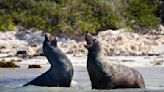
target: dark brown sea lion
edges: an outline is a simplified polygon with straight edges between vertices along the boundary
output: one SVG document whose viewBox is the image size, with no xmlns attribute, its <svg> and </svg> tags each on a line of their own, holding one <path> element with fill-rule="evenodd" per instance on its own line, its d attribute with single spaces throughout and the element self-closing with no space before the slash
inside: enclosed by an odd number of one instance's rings
<svg viewBox="0 0 164 92">
<path fill-rule="evenodd" d="M 145 88 L 144 80 L 141 74 L 137 71 L 133 69 L 123 65 L 119 65 L 113 64 L 109 61 L 105 60 L 102 53 L 102 49 L 100 44 L 98 40 L 93 37 L 88 33 L 87 33 L 85 37 L 86 41 L 87 41 L 87 45 L 85 46 L 88 50 L 87 61 L 87 68 L 90 78 L 92 86 L 92 89 L 108 89 L 125 88 Z"/>
<path fill-rule="evenodd" d="M 70 87 L 70 85 L 73 75 L 73 68 L 72 64 L 65 54 L 57 47 L 57 40 L 54 38 L 50 37 L 50 35 L 46 34 L 45 37 L 45 39 L 43 43 L 43 52 L 45 56 L 46 56 L 48 60 L 51 65 L 50 69 L 46 72 L 41 75 L 30 82 L 24 85 L 24 86 L 31 85 L 41 86 L 54 87 Z"/>
</svg>

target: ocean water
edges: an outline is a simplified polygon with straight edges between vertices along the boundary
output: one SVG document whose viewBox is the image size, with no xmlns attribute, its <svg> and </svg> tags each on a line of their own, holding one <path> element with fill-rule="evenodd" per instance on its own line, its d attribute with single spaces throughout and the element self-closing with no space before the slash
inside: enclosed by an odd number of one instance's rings
<svg viewBox="0 0 164 92">
<path fill-rule="evenodd" d="M 0 68 L 0 89 L 2 89 L 2 87 L 18 88 L 22 86 L 24 84 L 28 82 L 45 72 L 49 69 L 49 64 L 46 64 L 43 68 L 37 69 L 28 69 L 27 67 L 15 68 Z M 133 65 L 133 69 L 134 68 L 140 72 L 143 76 L 145 81 L 146 87 L 146 89 L 164 89 L 164 67 L 162 66 L 150 66 L 144 67 L 140 66 L 134 67 Z M 86 67 L 86 57 L 69 57 L 73 63 L 74 67 L 74 73 L 73 80 L 71 88 L 76 89 L 90 90 L 91 89 L 91 85 L 88 74 Z M 112 57 L 114 58 L 109 58 L 114 60 L 124 58 L 122 57 Z M 138 58 L 140 57 L 133 58 L 135 57 L 129 57 L 130 60 L 132 58 L 137 60 L 137 58 L 140 59 Z M 146 59 L 148 59 L 147 57 Z M 149 59 L 151 59 L 150 57 Z"/>
</svg>

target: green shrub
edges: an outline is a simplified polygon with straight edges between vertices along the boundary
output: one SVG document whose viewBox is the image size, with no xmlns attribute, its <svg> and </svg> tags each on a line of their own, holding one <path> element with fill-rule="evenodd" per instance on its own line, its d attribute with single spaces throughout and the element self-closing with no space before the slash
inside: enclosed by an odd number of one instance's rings
<svg viewBox="0 0 164 92">
<path fill-rule="evenodd" d="M 90 32 L 94 33 L 99 30 L 114 29 L 116 29 L 124 27 L 128 27 L 134 29 L 144 29 L 155 28 L 159 23 L 159 17 L 160 3 L 154 2 L 154 0 L 100 0 L 1 0 L 0 3 L 0 31 L 10 30 L 14 30 L 15 25 L 16 26 L 22 26 L 26 28 L 28 28 L 35 27 L 44 31 L 54 32 L 58 32 L 62 29 L 65 33 L 72 34 L 77 31 L 86 32 Z"/>
<path fill-rule="evenodd" d="M 123 8 L 124 7 L 121 12 L 122 12 L 122 15 L 126 21 L 125 23 L 129 26 L 134 29 L 149 29 L 157 27 L 158 24 L 159 26 L 160 21 L 159 17 L 157 13 L 157 10 L 159 13 L 159 5 L 160 5 L 159 3 L 155 3 L 151 0 L 122 0 L 123 4 Z"/>
</svg>

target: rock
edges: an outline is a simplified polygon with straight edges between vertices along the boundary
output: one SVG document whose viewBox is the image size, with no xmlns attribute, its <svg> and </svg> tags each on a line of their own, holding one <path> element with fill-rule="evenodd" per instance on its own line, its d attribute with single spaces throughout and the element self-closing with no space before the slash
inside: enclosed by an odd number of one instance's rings
<svg viewBox="0 0 164 92">
<path fill-rule="evenodd" d="M 61 50 L 67 54 L 72 54 L 74 56 L 79 56 L 77 57 L 82 56 L 87 53 L 87 51 L 84 47 L 84 44 L 86 43 L 82 42 L 70 42 L 72 43 L 68 43 L 60 44 L 59 47 L 61 49 L 63 49 Z"/>
<path fill-rule="evenodd" d="M 28 53 L 25 51 L 17 51 L 16 55 L 26 55 Z"/>
<path fill-rule="evenodd" d="M 17 57 L 26 58 L 32 58 L 33 56 L 34 55 L 30 55 L 26 52 L 28 51 L 21 50 L 23 51 L 17 51 L 16 55 Z"/>
<path fill-rule="evenodd" d="M 154 42 L 151 37 L 146 35 L 145 37 L 145 35 L 141 36 L 140 35 L 136 33 L 130 32 L 124 31 L 126 32 L 121 33 L 123 32 L 121 32 L 117 34 L 114 35 L 116 36 L 112 36 L 112 33 L 111 36 L 108 36 L 108 39 L 114 39 L 111 41 L 108 40 L 108 41 L 105 39 L 108 43 L 109 44 L 115 48 L 112 48 L 111 50 L 113 51 L 109 51 L 111 49 L 108 49 L 104 46 L 103 48 L 106 48 L 103 50 L 108 53 L 110 52 L 110 54 L 106 54 L 106 52 L 105 55 L 110 55 L 114 54 L 121 55 L 142 55 L 155 53 L 152 51 L 154 50 L 153 45 L 155 45 Z M 103 36 L 106 34 L 104 33 L 102 38 L 106 36 Z M 99 35 L 99 37 L 103 42 L 104 40 L 103 41 Z M 160 38 L 156 39 L 159 40 L 159 39 Z M 159 43 L 161 42 L 159 41 L 158 41 Z"/>
<path fill-rule="evenodd" d="M 78 57 L 84 56 L 83 55 L 83 54 L 79 52 L 78 54 L 77 52 L 73 54 L 73 56 Z"/>
<path fill-rule="evenodd" d="M 68 50 L 70 51 L 66 52 L 66 54 L 71 54 L 76 53 L 72 50 Z"/>
<path fill-rule="evenodd" d="M 79 85 L 76 81 L 72 80 L 71 83 L 71 87 L 78 88 L 79 88 Z"/>
<path fill-rule="evenodd" d="M 164 64 L 164 60 L 156 60 L 152 62 L 151 61 L 152 65 L 160 65 Z"/>
<path fill-rule="evenodd" d="M 122 60 L 122 62 L 135 62 L 135 60 Z"/>
<path fill-rule="evenodd" d="M 39 45 L 37 45 L 33 47 L 32 46 L 28 46 L 27 51 L 28 55 L 36 55 L 43 54 L 42 49 L 43 48 Z"/>
<path fill-rule="evenodd" d="M 11 59 L 10 62 L 22 62 L 22 60 L 21 59 L 15 60 L 16 59 Z"/>
<path fill-rule="evenodd" d="M 4 46 L 0 46 L 0 51 L 2 49 L 6 49 L 6 47 Z"/>
<path fill-rule="evenodd" d="M 156 33 L 157 34 L 162 34 L 163 36 L 164 32 L 164 26 L 162 25 L 161 25 L 157 28 Z"/>
<path fill-rule="evenodd" d="M 110 47 L 103 47 L 103 54 L 106 56 L 112 55 L 110 54 L 112 53 Z"/>
<path fill-rule="evenodd" d="M 18 68 L 21 67 L 17 65 L 13 62 L 4 60 L 3 58 L 0 62 L 0 67 L 5 68 Z"/>
<path fill-rule="evenodd" d="M 24 40 L 28 42 L 29 46 L 30 45 L 42 44 L 42 43 L 44 40 L 44 32 L 37 30 L 39 31 L 32 31 L 24 29 L 20 29 L 16 31 L 15 37 L 20 40 Z"/>
<path fill-rule="evenodd" d="M 109 38 L 106 38 L 112 35 L 112 30 L 107 30 L 105 31 L 100 31 L 98 34 L 98 38 L 100 38 L 102 40 L 107 40 Z"/>
<path fill-rule="evenodd" d="M 15 37 L 20 40 L 25 40 L 29 38 L 29 34 L 31 34 L 25 29 L 18 29 L 18 31 L 16 31 Z"/>
<path fill-rule="evenodd" d="M 6 31 L 4 32 L 0 32 L 0 39 L 3 40 L 11 40 L 15 39 L 15 35 L 14 37 L 15 33 L 14 31 Z"/>
<path fill-rule="evenodd" d="M 132 35 L 132 39 L 137 40 L 140 38 L 139 34 L 135 33 L 132 33 L 131 37 Z"/>
<path fill-rule="evenodd" d="M 44 55 L 43 52 L 42 47 L 38 48 L 37 47 L 35 54 L 33 55 L 38 55 L 43 56 Z"/>
<path fill-rule="evenodd" d="M 28 68 L 42 68 L 41 65 L 33 64 L 31 65 L 29 65 Z"/>
<path fill-rule="evenodd" d="M 155 31 L 159 31 L 160 34 L 159 35 L 155 35 L 149 34 L 150 35 L 144 34 L 140 34 L 128 31 L 127 30 L 127 29 L 112 30 L 100 31 L 96 37 L 97 38 L 99 39 L 102 45 L 104 51 L 103 53 L 108 56 L 111 55 L 153 55 L 158 54 L 159 51 L 162 51 L 160 50 L 156 50 L 156 46 L 157 47 L 164 44 L 164 35 L 164 27 L 160 25 L 159 27 L 160 28 Z M 42 43 L 44 39 L 44 32 L 38 30 L 34 28 L 33 28 L 29 30 L 23 29 L 19 29 L 15 31 L 0 32 L 0 52 L 2 53 L 6 53 L 11 54 L 16 53 L 19 51 L 23 50 L 27 51 L 27 54 L 33 56 L 43 55 L 41 47 L 42 47 Z M 82 56 L 86 55 L 87 51 L 84 47 L 85 43 L 86 45 L 85 41 L 78 42 L 74 40 L 68 39 L 70 38 L 62 40 L 62 38 L 58 38 L 61 39 L 58 43 L 59 48 L 65 53 L 74 55 L 75 56 Z"/>
</svg>

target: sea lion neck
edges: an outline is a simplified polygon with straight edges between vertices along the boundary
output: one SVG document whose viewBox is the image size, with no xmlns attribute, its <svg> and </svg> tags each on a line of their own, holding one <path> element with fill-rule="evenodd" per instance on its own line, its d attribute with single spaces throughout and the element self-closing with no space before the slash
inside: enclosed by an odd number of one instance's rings
<svg viewBox="0 0 164 92">
<path fill-rule="evenodd" d="M 48 34 L 45 34 L 45 41 L 44 39 L 45 42 L 49 41 L 48 36 Z"/>
<path fill-rule="evenodd" d="M 85 39 L 87 43 L 86 47 L 89 47 L 87 46 L 91 47 L 93 43 L 93 39 L 94 39 L 90 33 L 86 33 L 85 35 Z"/>
<path fill-rule="evenodd" d="M 88 49 L 88 57 L 90 57 L 89 60 L 92 59 L 97 60 L 96 59 L 103 56 L 101 46 L 98 42 L 97 45 L 93 46 L 92 48 Z M 92 61 L 93 61 L 94 60 L 92 60 Z"/>
<path fill-rule="evenodd" d="M 66 56 L 63 54 L 65 53 L 61 53 L 63 52 L 57 47 L 54 47 L 48 44 L 48 45 L 43 48 L 47 48 L 45 49 L 44 50 L 45 53 L 46 51 L 45 56 L 46 56 L 48 60 L 51 65 L 52 66 L 53 66 L 57 63 L 61 62 L 62 63 L 61 59 Z M 55 57 L 55 62 L 53 58 Z"/>
</svg>

